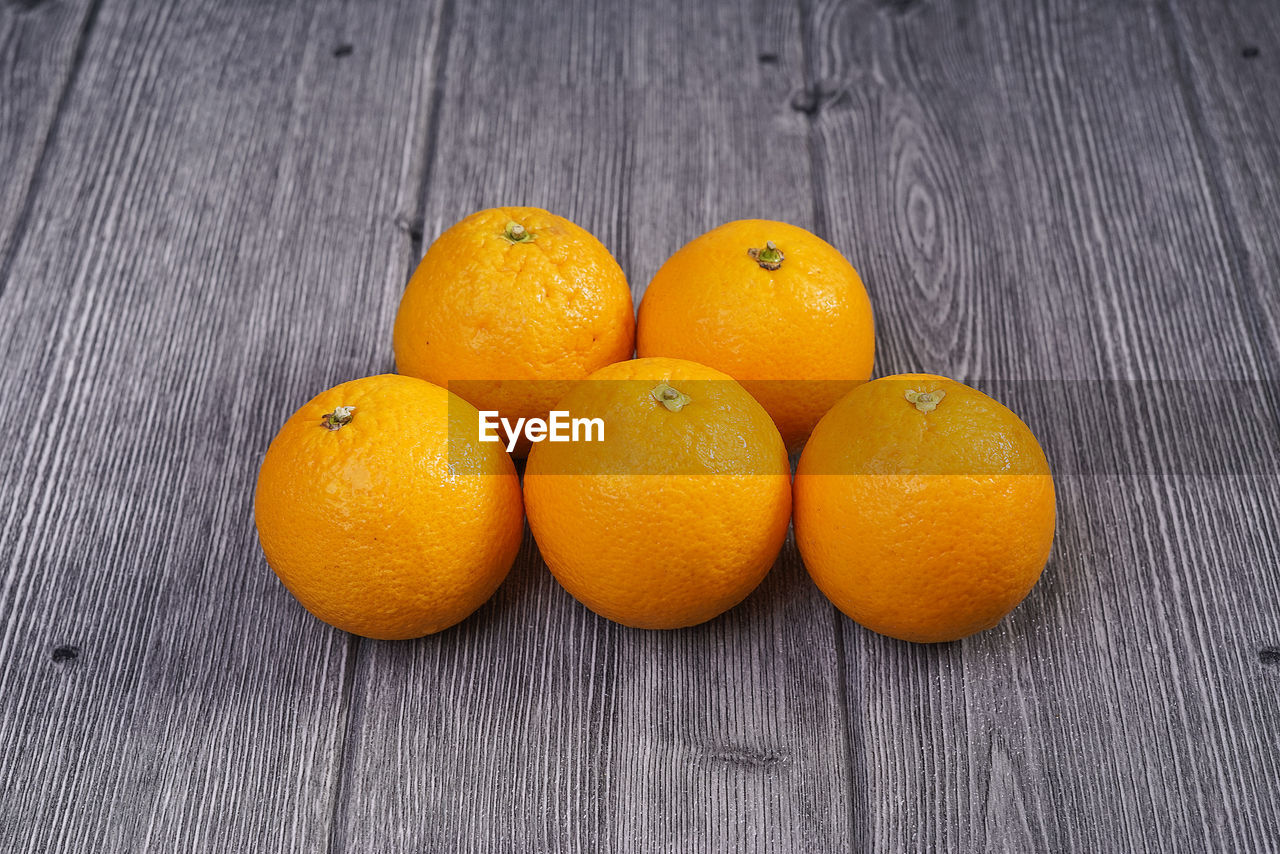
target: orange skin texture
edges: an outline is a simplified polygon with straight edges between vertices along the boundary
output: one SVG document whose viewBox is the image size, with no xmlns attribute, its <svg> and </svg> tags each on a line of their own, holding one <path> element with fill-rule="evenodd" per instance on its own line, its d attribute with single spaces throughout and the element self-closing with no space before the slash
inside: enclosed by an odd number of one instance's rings
<svg viewBox="0 0 1280 854">
<path fill-rule="evenodd" d="M 406 287 L 396 318 L 393 338 L 397 371 L 446 387 L 480 409 L 497 411 L 507 418 L 544 416 L 575 380 L 584 378 L 596 369 L 631 356 L 634 348 L 634 308 L 625 275 L 608 250 L 593 235 L 566 219 L 537 208 L 505 207 L 477 211 L 445 231 L 429 248 Z M 519 222 L 533 238 L 526 242 L 513 242 L 504 235 L 509 222 Z"/>
<path fill-rule="evenodd" d="M 522 493 L 511 459 L 497 444 L 481 444 L 476 437 L 477 411 L 452 393 L 422 380 L 395 375 L 381 375 L 348 382 L 321 393 L 290 417 L 271 443 L 261 466 L 255 498 L 255 522 L 267 561 L 288 590 L 316 617 L 344 631 L 376 639 L 407 639 L 438 632 L 463 620 L 491 596 L 510 570 L 523 535 Z M 350 422 L 332 431 L 321 420 L 340 406 L 355 406 Z"/>
<path fill-rule="evenodd" d="M 665 629 L 695 625 L 713 618 L 742 601 L 759 584 L 773 564 L 785 540 L 791 509 L 789 465 L 784 443 L 766 412 L 740 385 L 721 372 L 682 360 L 654 358 L 619 363 L 602 369 L 577 386 L 556 406 L 576 417 L 601 417 L 605 424 L 605 442 L 537 443 L 528 457 L 524 487 L 530 525 L 546 562 L 561 585 L 588 608 L 611 620 L 636 628 Z M 679 412 L 668 411 L 650 393 L 659 382 L 667 383 L 692 398 Z"/>
<path fill-rule="evenodd" d="M 834 247 L 800 227 L 767 220 L 743 220 L 727 223 L 691 241 L 664 263 L 646 289 L 639 311 L 637 348 L 639 356 L 667 356 L 692 360 L 722 370 L 741 382 L 769 412 L 789 447 L 799 447 L 825 412 L 848 391 L 871 376 L 874 357 L 874 324 L 870 301 L 858 273 Z M 785 255 L 778 270 L 764 270 L 747 249 L 763 249 L 771 239 Z"/>
<path fill-rule="evenodd" d="M 837 403 L 816 427 L 800 459 L 794 484 L 796 540 L 809 573 L 823 593 L 847 616 L 873 631 L 903 640 L 924 643 L 953 641 L 993 627 L 1026 597 L 1040 576 L 1050 553 L 1055 527 L 1055 492 L 1047 461 L 1032 432 L 1015 414 L 983 393 L 943 377 L 907 373 L 863 384 Z M 946 393 L 932 412 L 922 412 L 905 397 L 906 390 Z"/>
</svg>

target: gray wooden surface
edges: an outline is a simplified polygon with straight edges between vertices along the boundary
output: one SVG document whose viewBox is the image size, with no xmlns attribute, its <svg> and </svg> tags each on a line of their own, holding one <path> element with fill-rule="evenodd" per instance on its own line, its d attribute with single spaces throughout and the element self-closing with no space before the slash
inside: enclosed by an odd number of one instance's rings
<svg viewBox="0 0 1280 854">
<path fill-rule="evenodd" d="M 1280 309 L 1280 10 L 1266 0 L 1108 3 L 893 0 L 587 5 L 550 0 L 419 3 L 13 0 L 0 5 L 0 385 L 6 429 L 0 459 L 0 851 L 1267 851 L 1280 849 L 1280 459 L 1274 452 Z M 528 540 L 508 582 L 474 618 L 433 638 L 396 643 L 357 640 L 304 614 L 265 566 L 251 523 L 252 488 L 261 454 L 283 418 L 322 387 L 391 368 L 390 329 L 400 291 L 426 241 L 472 209 L 505 202 L 547 206 L 590 228 L 618 255 L 638 297 L 657 266 L 687 239 L 730 218 L 764 215 L 816 229 L 862 271 L 878 314 L 878 374 L 926 369 L 980 384 L 1024 380 L 1026 413 L 1060 466 L 1058 543 L 1041 585 L 997 630 L 951 645 L 916 647 L 871 634 L 837 614 L 809 582 L 791 543 L 757 594 L 721 619 L 687 631 L 642 633 L 599 620 L 559 590 Z M 1182 445 L 1156 406 L 1060 404 L 1071 381 L 1160 380 L 1167 395 L 1230 380 L 1263 404 L 1214 414 L 1226 472 L 1208 445 Z"/>
</svg>

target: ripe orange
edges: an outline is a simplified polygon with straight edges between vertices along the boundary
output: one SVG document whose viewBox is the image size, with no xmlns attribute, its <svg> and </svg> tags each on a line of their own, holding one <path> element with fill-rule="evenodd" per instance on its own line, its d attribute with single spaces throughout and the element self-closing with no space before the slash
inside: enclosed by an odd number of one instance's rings
<svg viewBox="0 0 1280 854">
<path fill-rule="evenodd" d="M 686 358 L 721 370 L 743 383 L 772 416 L 789 448 L 802 443 L 822 415 L 845 393 L 870 377 L 874 354 L 874 327 L 870 300 L 856 271 L 834 247 L 800 227 L 766 220 L 744 220 L 727 223 L 691 241 L 664 263 L 646 289 L 638 315 L 638 355 Z"/>
<path fill-rule="evenodd" d="M 800 459 L 795 482 L 795 534 L 805 565 L 818 587 L 846 615 L 873 631 L 904 640 L 927 643 L 955 640 L 994 626 L 1025 597 L 1042 573 L 1053 539 L 1055 520 L 1054 486 L 1047 461 L 1031 430 L 1012 412 L 983 393 L 943 377 L 906 373 L 862 385 L 838 402 L 817 426 Z"/>
<path fill-rule="evenodd" d="M 556 406 L 577 416 L 603 419 L 606 441 L 535 445 L 528 459 L 524 487 L 530 525 L 550 570 L 565 589 L 594 612 L 617 622 L 638 628 L 677 628 L 709 620 L 740 602 L 759 584 L 780 551 L 790 519 L 790 471 L 784 444 L 766 412 L 741 386 L 723 373 L 683 360 L 651 358 L 613 364 L 580 383 Z"/>
<path fill-rule="evenodd" d="M 260 471 L 255 498 L 255 521 L 268 563 L 299 602 L 323 621 L 355 634 L 382 639 L 412 638 L 439 631 L 464 619 L 488 599 L 506 576 L 520 545 L 523 529 L 520 487 L 510 457 L 497 445 L 477 441 L 477 410 L 438 386 L 399 375 L 381 375 L 348 382 L 321 393 L 291 416 L 270 444 Z"/>
<path fill-rule="evenodd" d="M 633 303 L 624 273 L 605 247 L 589 233 L 568 220 L 536 208 L 506 207 L 482 210 L 467 217 L 441 234 L 424 256 L 404 291 L 394 326 L 394 348 L 398 372 L 445 386 L 482 410 L 496 410 L 510 418 L 543 416 L 568 387 L 559 381 L 581 379 L 600 367 L 631 357 L 634 345 Z"/>
</svg>

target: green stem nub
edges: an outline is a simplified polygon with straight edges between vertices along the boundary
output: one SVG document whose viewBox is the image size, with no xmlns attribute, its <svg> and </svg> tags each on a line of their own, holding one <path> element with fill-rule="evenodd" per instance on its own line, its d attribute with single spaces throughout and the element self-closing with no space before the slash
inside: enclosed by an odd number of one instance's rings
<svg viewBox="0 0 1280 854">
<path fill-rule="evenodd" d="M 774 271 L 779 269 L 785 256 L 773 241 L 767 241 L 765 250 L 750 248 L 747 253 L 765 270 Z"/>
<path fill-rule="evenodd" d="M 332 412 L 325 414 L 322 418 L 322 426 L 331 431 L 335 431 L 339 429 L 343 426 L 351 422 L 355 408 L 350 406 L 337 406 Z"/>
<path fill-rule="evenodd" d="M 513 221 L 509 221 L 505 228 L 503 236 L 511 243 L 521 243 L 533 241 L 533 235 L 520 223 Z"/>
<path fill-rule="evenodd" d="M 691 397 L 677 390 L 665 383 L 660 383 L 650 391 L 652 397 L 665 408 L 672 412 L 678 412 L 692 401 Z"/>
<path fill-rule="evenodd" d="M 945 392 L 941 389 L 931 392 L 923 392 L 915 390 L 906 390 L 905 395 L 906 399 L 915 406 L 917 410 L 923 413 L 927 413 L 933 411 L 941 400 L 945 397 Z"/>
</svg>

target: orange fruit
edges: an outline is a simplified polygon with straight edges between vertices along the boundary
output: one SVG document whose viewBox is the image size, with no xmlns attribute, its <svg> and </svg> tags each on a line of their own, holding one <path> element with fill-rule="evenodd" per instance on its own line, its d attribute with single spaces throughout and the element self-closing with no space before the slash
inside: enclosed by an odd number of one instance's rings
<svg viewBox="0 0 1280 854">
<path fill-rule="evenodd" d="M 795 534 L 805 565 L 817 586 L 846 615 L 871 630 L 903 640 L 927 643 L 955 640 L 993 627 L 1022 600 L 1039 578 L 1050 552 L 1055 526 L 1054 484 L 1045 456 L 1029 428 L 1011 411 L 981 392 L 951 380 L 927 374 L 903 374 L 864 384 L 839 401 L 816 427 L 800 459 L 795 481 Z"/>
<path fill-rule="evenodd" d="M 405 289 L 393 328 L 397 371 L 447 387 L 480 409 L 497 411 L 512 419 L 544 415 L 568 387 L 561 381 L 584 378 L 596 369 L 631 356 L 634 345 L 634 307 L 624 273 L 606 248 L 588 232 L 568 220 L 537 208 L 507 207 L 482 210 L 467 217 L 441 234 L 427 251 Z"/>
<path fill-rule="evenodd" d="M 790 472 L 785 447 L 769 416 L 740 385 L 721 372 L 681 359 L 649 358 L 609 365 L 573 388 L 556 409 L 603 420 L 604 442 L 536 443 L 528 458 L 524 487 L 529 523 L 546 563 L 563 588 L 593 611 L 626 626 L 653 629 L 689 626 L 709 620 L 739 603 L 757 586 L 772 565 L 785 539 L 790 515 Z"/>
<path fill-rule="evenodd" d="M 267 561 L 289 591 L 316 617 L 347 632 L 378 639 L 412 638 L 440 631 L 466 618 L 492 595 L 509 571 L 523 536 L 521 492 L 512 462 L 500 446 L 477 441 L 477 410 L 442 388 L 417 379 L 395 375 L 382 375 L 346 382 L 319 394 L 289 418 L 266 450 L 255 494 L 255 522 Z"/>
<path fill-rule="evenodd" d="M 743 220 L 727 223 L 691 241 L 664 263 L 646 289 L 639 309 L 637 354 L 688 359 L 722 370 L 741 382 L 768 410 L 789 448 L 802 443 L 822 415 L 845 393 L 870 377 L 874 355 L 874 325 L 869 298 L 856 271 L 836 249 L 808 231 L 786 223 L 763 220 Z"/>
</svg>

